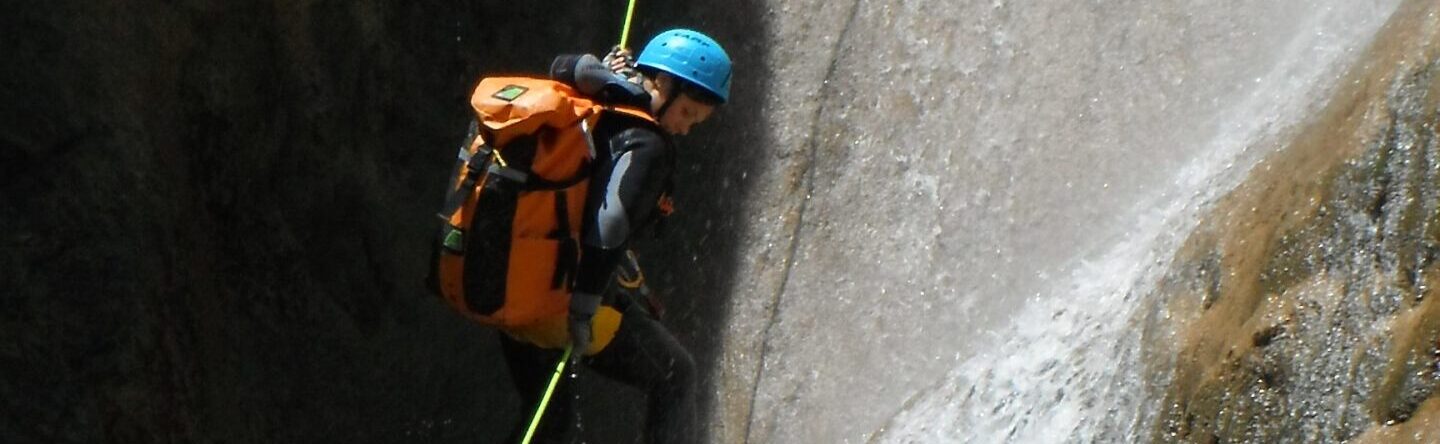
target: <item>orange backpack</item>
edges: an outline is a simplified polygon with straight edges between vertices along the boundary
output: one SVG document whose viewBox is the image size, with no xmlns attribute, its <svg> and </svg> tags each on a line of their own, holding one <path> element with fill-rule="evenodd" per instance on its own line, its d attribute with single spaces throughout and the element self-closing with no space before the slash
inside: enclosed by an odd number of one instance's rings
<svg viewBox="0 0 1440 444">
<path fill-rule="evenodd" d="M 603 105 L 583 96 L 566 84 L 552 80 L 518 77 L 483 78 L 472 94 L 471 103 L 476 115 L 470 138 L 460 151 L 440 217 L 446 222 L 441 230 L 435 273 L 439 292 L 452 307 L 480 322 L 516 334 L 541 323 L 563 325 L 580 253 L 579 242 L 594 150 L 589 132 L 604 112 L 617 112 L 655 122 L 645 110 Z"/>
</svg>

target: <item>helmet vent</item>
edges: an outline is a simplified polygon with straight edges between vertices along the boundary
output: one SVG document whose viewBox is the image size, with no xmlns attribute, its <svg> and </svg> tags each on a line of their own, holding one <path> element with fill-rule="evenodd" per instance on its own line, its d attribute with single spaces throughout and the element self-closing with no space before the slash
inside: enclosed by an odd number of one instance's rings
<svg viewBox="0 0 1440 444">
<path fill-rule="evenodd" d="M 729 96 L 730 82 L 731 60 L 718 43 L 709 37 L 696 31 L 685 29 L 674 29 L 658 35 L 649 42 L 636 61 L 638 66 L 655 73 L 668 73 L 700 89 L 702 93 L 714 95 L 715 103 L 724 103 Z"/>
</svg>

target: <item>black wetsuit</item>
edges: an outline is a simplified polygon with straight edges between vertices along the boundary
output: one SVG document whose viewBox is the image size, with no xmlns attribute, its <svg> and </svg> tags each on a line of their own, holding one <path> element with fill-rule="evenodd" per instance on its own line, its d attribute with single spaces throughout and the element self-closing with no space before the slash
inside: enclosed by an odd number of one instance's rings
<svg viewBox="0 0 1440 444">
<path fill-rule="evenodd" d="M 669 188 L 674 168 L 673 146 L 660 129 L 648 121 L 617 113 L 605 113 L 591 133 L 596 151 L 586 208 L 582 252 L 575 291 L 602 295 L 633 236 L 657 220 L 659 199 Z M 604 301 L 625 313 L 615 337 L 603 351 L 580 362 L 595 372 L 647 392 L 646 443 L 692 443 L 696 441 L 695 418 L 696 371 L 693 358 L 665 327 L 638 304 L 626 304 L 609 294 Z M 513 340 L 502 333 L 501 340 L 511 374 L 526 408 L 527 420 L 543 394 L 560 352 Z M 570 378 L 564 378 L 551 400 L 535 442 L 574 443 L 577 417 Z M 624 97 L 626 104 L 648 110 L 650 95 Z M 512 439 L 517 440 L 523 433 L 523 423 Z"/>
</svg>

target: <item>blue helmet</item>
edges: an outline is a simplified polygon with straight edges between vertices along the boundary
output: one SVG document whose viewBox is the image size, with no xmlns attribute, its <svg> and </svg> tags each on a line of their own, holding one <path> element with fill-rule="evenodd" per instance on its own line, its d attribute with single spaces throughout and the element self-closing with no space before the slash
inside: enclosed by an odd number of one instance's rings
<svg viewBox="0 0 1440 444">
<path fill-rule="evenodd" d="M 699 32 L 686 29 L 673 29 L 659 34 L 648 43 L 640 54 L 636 66 L 665 72 L 685 80 L 705 91 L 710 93 L 722 103 L 728 101 L 730 88 L 731 72 L 731 60 L 721 46 L 713 39 Z"/>
</svg>

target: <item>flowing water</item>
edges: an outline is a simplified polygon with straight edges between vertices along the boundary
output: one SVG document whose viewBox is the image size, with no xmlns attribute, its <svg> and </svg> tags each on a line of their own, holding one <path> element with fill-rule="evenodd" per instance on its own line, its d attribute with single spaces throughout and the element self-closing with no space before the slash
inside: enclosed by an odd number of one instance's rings
<svg viewBox="0 0 1440 444">
<path fill-rule="evenodd" d="M 1124 214 L 1125 235 L 1097 253 L 1082 254 L 1066 267 L 1069 274 L 1027 300 L 1016 316 L 974 346 L 983 351 L 963 361 L 942 379 L 914 395 L 871 441 L 884 442 L 1132 442 L 1146 439 L 1161 395 L 1154 390 L 1167 381 L 1146 380 L 1146 367 L 1157 365 L 1142 356 L 1141 337 L 1150 304 L 1145 303 L 1179 245 L 1196 225 L 1199 213 L 1234 186 L 1256 162 L 1277 145 L 1320 106 L 1337 79 L 1383 23 L 1397 2 L 1333 2 L 1315 2 L 1294 12 L 1295 28 L 1279 47 L 1268 69 L 1218 111 L 1205 127 L 1208 137 L 1166 181 L 1151 187 Z"/>
</svg>

